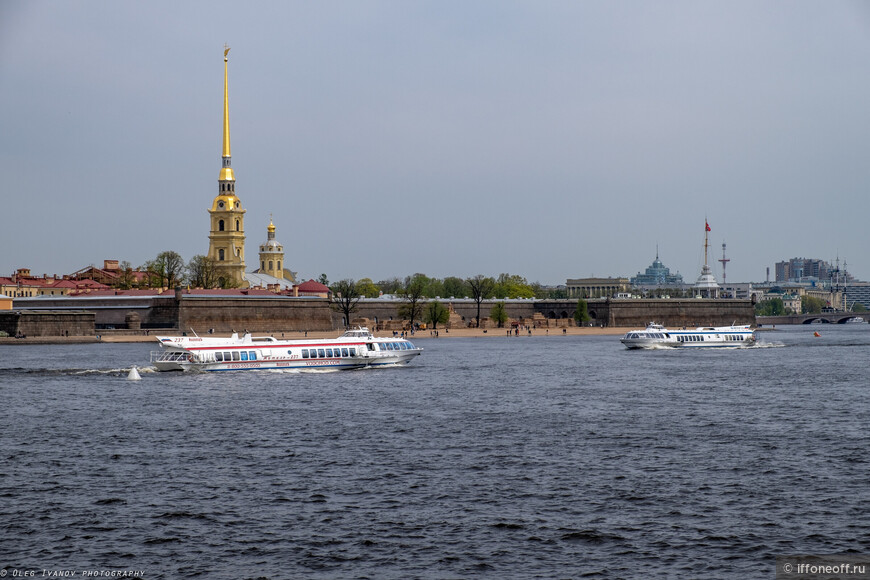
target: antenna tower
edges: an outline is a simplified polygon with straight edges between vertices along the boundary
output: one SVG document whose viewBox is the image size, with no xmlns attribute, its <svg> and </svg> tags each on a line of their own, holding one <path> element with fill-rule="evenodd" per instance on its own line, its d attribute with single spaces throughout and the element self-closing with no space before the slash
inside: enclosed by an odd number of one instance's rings
<svg viewBox="0 0 870 580">
<path fill-rule="evenodd" d="M 723 282 L 724 287 L 726 283 L 726 267 L 728 262 L 730 262 L 730 259 L 726 258 L 726 243 L 723 241 L 722 245 L 723 257 L 718 260 L 722 265 L 723 270 L 723 274 L 722 278 Z"/>
</svg>

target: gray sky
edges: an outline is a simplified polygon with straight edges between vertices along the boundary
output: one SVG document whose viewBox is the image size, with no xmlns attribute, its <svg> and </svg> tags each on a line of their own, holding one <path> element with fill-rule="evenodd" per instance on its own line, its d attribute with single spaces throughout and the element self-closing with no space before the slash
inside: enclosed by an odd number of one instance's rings
<svg viewBox="0 0 870 580">
<path fill-rule="evenodd" d="M 870 162 L 870 4 L 862 2 L 594 2 L 568 1 L 126 2 L 104 1 L 30 2 L 0 2 L 0 160 L 4 205 L 0 276 L 28 266 L 36 274 L 68 273 L 110 257 L 140 265 L 167 249 L 186 258 L 208 252 L 209 207 L 217 191 L 221 149 L 224 42 L 228 43 L 233 166 L 245 215 L 246 263 L 253 268 L 271 213 L 290 268 L 308 277 L 381 279 L 421 272 L 434 277 L 510 273 L 550 285 L 585 276 L 632 276 L 648 267 L 658 250 L 665 265 L 694 281 L 703 263 L 704 217 L 712 227 L 710 260 L 720 278 L 721 243 L 728 242 L 728 281 L 764 281 L 766 268 L 793 256 L 846 260 L 853 276 L 869 280 Z"/>
</svg>

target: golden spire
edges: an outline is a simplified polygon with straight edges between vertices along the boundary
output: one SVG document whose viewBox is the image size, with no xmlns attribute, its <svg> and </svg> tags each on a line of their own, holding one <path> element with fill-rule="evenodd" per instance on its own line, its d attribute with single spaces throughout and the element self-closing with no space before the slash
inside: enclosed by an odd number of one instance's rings
<svg viewBox="0 0 870 580">
<path fill-rule="evenodd" d="M 224 84 L 224 111 L 223 130 L 222 167 L 219 180 L 223 181 L 234 181 L 234 177 L 230 160 L 231 156 L 228 99 L 228 60 L 227 56 L 230 49 L 225 43 L 224 50 L 225 73 Z"/>
</svg>

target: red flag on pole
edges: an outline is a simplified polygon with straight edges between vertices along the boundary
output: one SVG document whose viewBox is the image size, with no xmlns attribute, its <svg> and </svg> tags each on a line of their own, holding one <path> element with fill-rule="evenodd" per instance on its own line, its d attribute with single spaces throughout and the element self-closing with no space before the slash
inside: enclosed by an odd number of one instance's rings
<svg viewBox="0 0 870 580">
<path fill-rule="evenodd" d="M 711 229 L 709 225 L 705 219 L 705 227 L 707 232 L 711 231 Z"/>
</svg>

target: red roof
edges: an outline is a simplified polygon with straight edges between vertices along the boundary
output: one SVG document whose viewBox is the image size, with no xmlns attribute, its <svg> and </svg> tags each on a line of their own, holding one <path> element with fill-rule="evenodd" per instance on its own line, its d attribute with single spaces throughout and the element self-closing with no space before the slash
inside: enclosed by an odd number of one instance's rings
<svg viewBox="0 0 870 580">
<path fill-rule="evenodd" d="M 302 283 L 295 287 L 301 292 L 320 293 L 327 293 L 331 290 L 326 286 L 311 279 L 310 280 Z"/>
</svg>

